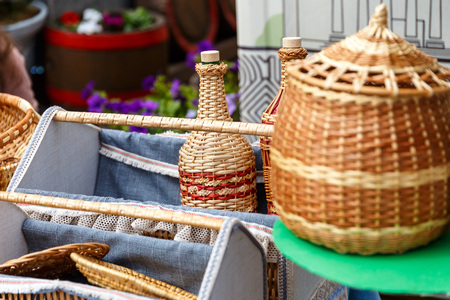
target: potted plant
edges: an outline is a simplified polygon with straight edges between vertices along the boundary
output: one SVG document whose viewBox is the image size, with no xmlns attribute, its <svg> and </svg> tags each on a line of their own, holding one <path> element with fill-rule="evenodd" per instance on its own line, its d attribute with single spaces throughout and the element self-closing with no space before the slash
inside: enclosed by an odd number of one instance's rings
<svg viewBox="0 0 450 300">
<path fill-rule="evenodd" d="M 165 19 L 162 15 L 139 7 L 129 10 L 99 10 L 88 8 L 81 12 L 73 11 L 66 11 L 55 20 L 51 20 L 45 31 L 47 68 L 46 66 L 47 93 L 52 102 L 68 107 L 86 107 L 86 102 L 81 100 L 81 92 L 88 82 L 94 80 L 98 89 L 107 91 L 110 95 L 123 99 L 135 98 L 143 94 L 140 83 L 148 74 L 164 73 L 167 63 L 167 55 L 168 31 Z"/>
<path fill-rule="evenodd" d="M 18 46 L 26 60 L 28 70 L 33 65 L 34 59 L 35 35 L 43 28 L 48 12 L 47 5 L 41 1 L 21 0 L 2 0 L 0 3 L 0 25 L 2 29 L 9 34 Z"/>
</svg>

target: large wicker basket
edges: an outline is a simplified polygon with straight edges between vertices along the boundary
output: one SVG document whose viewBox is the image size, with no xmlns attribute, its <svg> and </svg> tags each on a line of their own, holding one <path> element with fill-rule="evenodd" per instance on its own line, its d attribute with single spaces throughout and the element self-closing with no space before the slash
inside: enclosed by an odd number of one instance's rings
<svg viewBox="0 0 450 300">
<path fill-rule="evenodd" d="M 387 12 L 385 4 L 379 4 L 368 27 L 311 57 L 288 66 L 289 80 L 286 93 L 287 101 L 281 104 L 275 128 L 271 153 L 272 167 L 272 187 L 276 209 L 285 225 L 298 236 L 339 251 L 364 254 L 381 253 L 399 253 L 428 243 L 438 237 L 449 228 L 450 214 L 449 185 L 450 163 L 450 71 L 389 30 L 387 26 Z"/>
<path fill-rule="evenodd" d="M 7 187 L 27 146 L 29 140 L 35 129 L 40 117 L 34 110 L 29 102 L 18 97 L 7 94 L 0 94 L 0 119 L 1 117 L 0 130 L 1 133 L 0 138 L 0 190 L 4 191 Z"/>
</svg>

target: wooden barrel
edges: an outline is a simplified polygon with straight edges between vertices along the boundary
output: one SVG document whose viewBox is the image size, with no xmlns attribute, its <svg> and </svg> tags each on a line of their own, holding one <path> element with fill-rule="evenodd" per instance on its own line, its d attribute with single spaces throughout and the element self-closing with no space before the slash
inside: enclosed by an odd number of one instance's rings
<svg viewBox="0 0 450 300">
<path fill-rule="evenodd" d="M 219 25 L 219 17 L 218 6 L 216 0 L 192 0 L 188 1 L 184 0 L 167 0 L 166 5 L 166 14 L 170 29 L 177 44 L 186 52 L 195 51 L 199 42 L 203 40 L 207 40 L 214 42 L 217 36 Z"/>
<path fill-rule="evenodd" d="M 86 101 L 81 98 L 81 92 L 89 81 L 95 80 L 95 89 L 106 91 L 110 96 L 125 99 L 135 98 L 147 93 L 141 89 L 142 80 L 147 76 L 165 72 L 168 59 L 168 30 L 165 18 L 160 15 L 156 15 L 156 24 L 150 29 L 128 33 L 124 33 L 84 35 L 60 30 L 54 27 L 48 26 L 45 31 L 46 47 L 46 88 L 48 96 L 53 103 L 73 107 L 86 107 Z"/>
<path fill-rule="evenodd" d="M 236 31 L 237 26 L 236 17 L 236 0 L 219 0 L 220 6 L 225 19 L 227 22 L 231 27 L 233 29 Z"/>
</svg>

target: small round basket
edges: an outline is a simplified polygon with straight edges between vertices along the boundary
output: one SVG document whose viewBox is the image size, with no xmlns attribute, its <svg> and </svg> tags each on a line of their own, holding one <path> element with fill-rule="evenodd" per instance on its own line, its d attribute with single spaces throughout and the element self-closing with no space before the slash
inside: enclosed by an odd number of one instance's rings
<svg viewBox="0 0 450 300">
<path fill-rule="evenodd" d="M 181 289 L 163 282 L 144 275 L 127 268 L 103 261 L 94 258 L 81 255 L 76 253 L 72 253 L 71 257 L 79 270 L 88 280 L 91 283 L 99 286 L 105 288 L 118 290 L 144 296 L 168 299 L 181 300 L 197 299 L 197 296 Z"/>
<path fill-rule="evenodd" d="M 0 130 L 1 133 L 0 138 L 0 190 L 5 191 L 13 175 L 35 129 L 40 117 L 34 110 L 29 102 L 18 97 L 7 94 L 0 94 L 0 117 L 1 115 Z"/>
<path fill-rule="evenodd" d="M 450 70 L 439 65 L 435 59 L 423 53 L 387 28 L 387 12 L 385 4 L 379 4 L 368 27 L 306 59 L 287 66 L 289 80 L 286 91 L 286 100 L 280 106 L 271 149 L 272 171 L 272 187 L 276 209 L 285 225 L 297 236 L 344 253 L 399 253 L 428 243 L 437 238 L 449 228 L 450 214 L 449 188 L 450 164 Z"/>
<path fill-rule="evenodd" d="M 41 251 L 31 253 L 16 259 L 10 260 L 0 265 L 0 274 L 41 278 L 52 279 L 56 279 L 74 272 L 77 270 L 75 265 L 70 256 L 73 253 L 78 253 L 87 256 L 95 257 L 101 259 L 108 253 L 110 249 L 108 245 L 97 243 L 78 243 L 76 244 L 69 244 L 51 248 Z"/>
</svg>

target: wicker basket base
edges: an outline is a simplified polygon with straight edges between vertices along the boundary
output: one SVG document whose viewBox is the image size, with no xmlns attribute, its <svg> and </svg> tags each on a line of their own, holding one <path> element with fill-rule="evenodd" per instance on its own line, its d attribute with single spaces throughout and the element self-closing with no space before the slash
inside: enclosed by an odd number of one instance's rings
<svg viewBox="0 0 450 300">
<path fill-rule="evenodd" d="M 256 194 L 251 194 L 245 197 L 234 199 L 227 199 L 226 201 L 218 199 L 214 200 L 196 200 L 189 197 L 185 197 L 181 199 L 181 204 L 185 206 L 203 208 L 222 210 L 234 211 L 247 212 L 255 212 L 257 207 Z"/>
<path fill-rule="evenodd" d="M 280 206 L 275 204 L 278 213 L 282 221 L 296 236 L 310 241 L 316 244 L 322 245 L 341 253 L 354 253 L 368 255 L 373 254 L 402 253 L 411 249 L 423 246 L 436 239 L 449 229 L 450 225 L 450 218 L 432 221 L 428 223 L 415 226 L 382 228 L 377 230 L 369 228 L 344 228 L 323 223 L 311 222 L 299 216 L 290 213 L 286 213 Z"/>
</svg>

